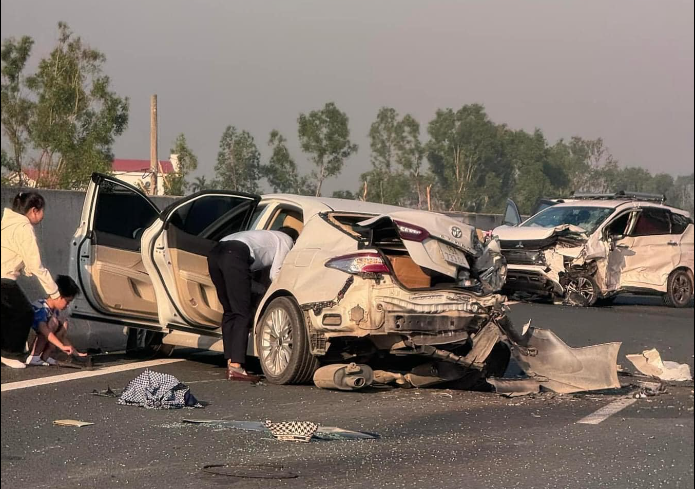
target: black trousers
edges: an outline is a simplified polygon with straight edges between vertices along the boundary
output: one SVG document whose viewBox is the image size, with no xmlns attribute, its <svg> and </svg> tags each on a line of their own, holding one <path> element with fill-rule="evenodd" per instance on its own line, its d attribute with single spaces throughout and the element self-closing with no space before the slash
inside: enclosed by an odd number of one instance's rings
<svg viewBox="0 0 695 489">
<path fill-rule="evenodd" d="M 225 358 L 234 363 L 245 363 L 249 331 L 251 327 L 253 318 L 252 303 L 252 274 L 250 267 L 253 262 L 247 245 L 238 241 L 223 241 L 214 246 L 208 255 L 208 268 L 211 279 L 216 288 L 218 298 L 223 307 L 222 329 L 224 352 Z"/>
<path fill-rule="evenodd" d="M 2 356 L 11 357 L 19 357 L 23 355 L 27 339 L 33 320 L 33 309 L 29 301 L 15 280 L 7 279 L 1 279 L 1 319 L 0 323 Z"/>
</svg>

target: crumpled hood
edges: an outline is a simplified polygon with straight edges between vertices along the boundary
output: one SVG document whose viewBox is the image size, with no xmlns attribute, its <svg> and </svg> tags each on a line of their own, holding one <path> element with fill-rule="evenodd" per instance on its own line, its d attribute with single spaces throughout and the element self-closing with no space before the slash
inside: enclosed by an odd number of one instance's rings
<svg viewBox="0 0 695 489">
<path fill-rule="evenodd" d="M 588 239 L 588 234 L 583 228 L 569 224 L 553 227 L 555 228 L 533 227 L 501 226 L 494 229 L 493 234 L 499 237 L 499 240 L 508 241 L 545 240 L 557 235 L 571 235 L 586 240 Z"/>
</svg>

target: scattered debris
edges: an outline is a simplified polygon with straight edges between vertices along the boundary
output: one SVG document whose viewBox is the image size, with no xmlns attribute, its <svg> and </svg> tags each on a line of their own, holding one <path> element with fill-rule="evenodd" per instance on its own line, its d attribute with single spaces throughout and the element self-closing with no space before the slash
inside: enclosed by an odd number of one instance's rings
<svg viewBox="0 0 695 489">
<path fill-rule="evenodd" d="M 560 393 L 568 393 L 615 388 L 619 388 L 620 384 L 617 375 L 617 357 L 621 343 L 617 342 L 595 345 L 579 348 L 571 348 L 552 331 L 533 327 L 529 325 L 524 333 L 517 340 L 518 346 L 512 350 L 514 358 L 529 378 L 537 381 L 542 389 Z M 524 387 L 532 387 L 529 383 Z"/>
<path fill-rule="evenodd" d="M 374 433 L 355 431 L 334 427 L 318 425 L 311 437 L 318 440 L 372 440 L 381 438 L 378 434 Z M 272 433 L 271 429 L 267 426 L 268 421 L 264 422 L 256 421 L 213 420 L 199 420 L 183 419 L 182 423 L 202 424 L 220 427 L 225 427 L 247 431 L 256 431 L 268 433 Z"/>
<path fill-rule="evenodd" d="M 630 354 L 625 357 L 634 365 L 637 370 L 646 375 L 658 378 L 665 381 L 689 381 L 693 379 L 689 366 L 686 364 L 681 364 L 671 361 L 662 361 L 659 353 L 656 349 L 644 350 L 641 354 Z"/>
<path fill-rule="evenodd" d="M 177 409 L 186 407 L 199 408 L 203 407 L 191 393 L 189 388 L 172 375 L 155 372 L 147 369 L 128 384 L 118 400 L 118 404 L 125 405 L 134 405 L 152 409 Z"/>
<path fill-rule="evenodd" d="M 643 398 L 652 397 L 666 393 L 666 389 L 665 385 L 661 383 L 645 382 L 639 382 L 638 384 L 640 387 L 639 391 L 634 394 L 634 398 L 639 399 Z"/>
<path fill-rule="evenodd" d="M 541 389 L 541 384 L 537 380 L 529 378 L 508 379 L 502 378 L 491 378 L 486 381 L 492 385 L 497 393 L 509 398 L 540 393 Z"/>
<path fill-rule="evenodd" d="M 374 380 L 374 373 L 370 367 L 366 365 L 359 365 L 353 362 L 349 364 L 339 364 L 329 365 L 319 368 L 314 374 L 313 379 L 316 386 L 325 389 L 332 389 L 349 391 L 363 388 L 372 384 Z"/>
<path fill-rule="evenodd" d="M 122 391 L 117 389 L 118 393 L 110 388 L 108 385 L 106 390 L 99 391 L 95 389 L 94 389 L 91 394 L 96 396 L 103 397 L 116 398 L 120 396 L 120 392 Z"/>
<path fill-rule="evenodd" d="M 53 424 L 57 426 L 83 427 L 93 425 L 96 423 L 75 420 L 67 419 L 62 419 L 60 420 L 53 420 Z"/>
<path fill-rule="evenodd" d="M 204 466 L 202 470 L 209 474 L 248 479 L 267 479 L 271 480 L 294 479 L 298 478 L 297 474 L 287 471 L 283 466 L 263 465 L 219 464 L 210 464 Z"/>
</svg>

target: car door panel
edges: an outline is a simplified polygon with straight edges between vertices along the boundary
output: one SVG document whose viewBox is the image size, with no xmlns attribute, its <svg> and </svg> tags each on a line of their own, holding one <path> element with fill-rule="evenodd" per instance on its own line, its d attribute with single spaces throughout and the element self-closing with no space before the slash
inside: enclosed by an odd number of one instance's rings
<svg viewBox="0 0 695 489">
<path fill-rule="evenodd" d="M 92 280 L 99 302 L 106 310 L 141 314 L 156 317 L 157 313 L 156 301 L 152 282 L 143 265 L 140 253 L 98 245 L 94 248 L 93 261 L 91 268 Z"/>
<path fill-rule="evenodd" d="M 93 318 L 116 317 L 145 321 L 149 324 L 157 319 L 157 307 L 152 280 L 143 265 L 140 250 L 139 232 L 151 224 L 159 214 L 157 207 L 136 188 L 106 175 L 94 174 L 85 199 L 80 225 L 76 231 L 71 250 L 71 273 L 81 286 L 84 295 L 78 296 L 72 311 Z"/>
<path fill-rule="evenodd" d="M 229 234 L 247 229 L 260 197 L 250 194 L 219 191 L 210 191 L 192 195 L 162 212 L 162 218 L 145 231 L 142 244 L 147 247 L 147 253 L 144 257 L 144 264 L 156 281 L 155 288 L 162 290 L 166 299 L 159 304 L 159 322 L 209 330 L 219 329 L 222 316 L 222 307 L 217 297 L 216 289 L 209 276 L 207 261 L 207 254 L 219 240 Z"/>
<path fill-rule="evenodd" d="M 648 207 L 641 210 L 630 232 L 631 236 L 617 243 L 618 248 L 626 246 L 629 251 L 622 251 L 624 259 L 621 277 L 621 287 L 636 289 L 650 289 L 665 291 L 669 274 L 676 266 L 680 258 L 678 243 L 679 236 L 672 235 L 668 212 L 662 209 Z"/>
<path fill-rule="evenodd" d="M 220 325 L 222 317 L 222 307 L 217 297 L 216 290 L 209 276 L 207 260 L 207 253 L 215 246 L 215 241 L 195 237 L 171 225 L 167 230 L 168 245 L 172 268 L 176 271 L 174 275 L 181 308 L 189 319 L 202 326 L 215 328 Z"/>
</svg>

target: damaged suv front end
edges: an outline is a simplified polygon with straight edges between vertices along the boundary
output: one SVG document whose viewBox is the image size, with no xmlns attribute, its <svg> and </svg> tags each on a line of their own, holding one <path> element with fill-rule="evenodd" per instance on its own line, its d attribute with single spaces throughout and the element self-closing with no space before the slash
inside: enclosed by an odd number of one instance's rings
<svg viewBox="0 0 695 489">
<path fill-rule="evenodd" d="M 678 307 L 687 306 L 693 294 L 693 223 L 687 212 L 663 205 L 663 196 L 618 193 L 618 194 L 580 197 L 572 202 L 560 203 L 542 211 L 516 226 L 500 226 L 493 232 L 498 237 L 509 268 L 505 292 L 523 297 L 544 297 L 576 306 L 590 306 L 601 300 L 609 300 L 621 293 L 637 293 L 663 296 L 666 303 Z"/>
</svg>

